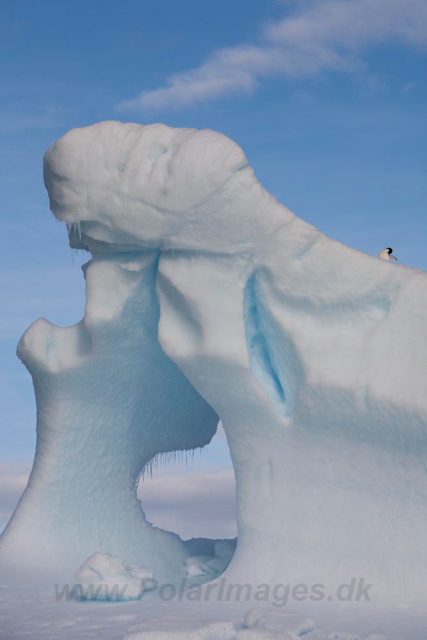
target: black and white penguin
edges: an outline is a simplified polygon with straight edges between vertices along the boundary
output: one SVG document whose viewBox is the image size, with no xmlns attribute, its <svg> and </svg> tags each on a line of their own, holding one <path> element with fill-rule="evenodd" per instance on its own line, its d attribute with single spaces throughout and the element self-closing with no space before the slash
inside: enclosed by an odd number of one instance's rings
<svg viewBox="0 0 427 640">
<path fill-rule="evenodd" d="M 397 262 L 397 258 L 393 255 L 392 256 L 393 249 L 389 247 L 379 252 L 378 256 L 382 259 L 385 260 L 389 261 L 392 259 L 396 260 Z"/>
</svg>

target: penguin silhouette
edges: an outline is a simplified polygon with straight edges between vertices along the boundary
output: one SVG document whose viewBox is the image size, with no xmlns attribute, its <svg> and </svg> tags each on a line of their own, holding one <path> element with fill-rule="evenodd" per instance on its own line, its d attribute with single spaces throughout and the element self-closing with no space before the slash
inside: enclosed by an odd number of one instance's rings
<svg viewBox="0 0 427 640">
<path fill-rule="evenodd" d="M 396 260 L 397 262 L 397 258 L 393 255 L 392 256 L 393 249 L 389 247 L 379 252 L 378 256 L 382 259 L 385 260 L 389 261 L 392 259 Z"/>
</svg>

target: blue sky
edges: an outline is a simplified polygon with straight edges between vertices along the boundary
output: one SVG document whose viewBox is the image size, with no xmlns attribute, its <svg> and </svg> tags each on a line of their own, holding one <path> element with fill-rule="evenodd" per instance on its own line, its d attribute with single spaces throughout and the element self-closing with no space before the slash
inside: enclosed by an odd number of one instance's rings
<svg viewBox="0 0 427 640">
<path fill-rule="evenodd" d="M 0 529 L 4 524 L 23 488 L 33 455 L 35 440 L 35 410 L 30 377 L 15 356 L 16 343 L 32 321 L 42 316 L 63 326 L 80 320 L 84 306 L 84 287 L 79 265 L 88 259 L 70 252 L 64 227 L 50 215 L 42 178 L 42 155 L 49 144 L 70 128 L 108 119 L 216 129 L 234 138 L 243 148 L 263 185 L 298 215 L 336 239 L 370 254 L 391 245 L 400 261 L 427 270 L 427 156 L 426 79 L 427 5 L 424 0 L 221 0 L 212 1 L 128 0 L 120 5 L 109 0 L 62 1 L 1 0 L 0 7 L 0 65 L 2 81 L 0 104 L 0 182 L 1 186 L 0 291 Z M 232 498 L 222 496 L 233 491 L 227 458 L 227 448 L 222 436 L 193 471 L 206 477 L 210 488 L 215 474 L 224 479 L 212 517 L 229 534 Z M 169 475 L 182 478 L 182 501 L 186 500 L 189 472 L 183 466 L 158 473 L 163 489 Z M 153 520 L 171 509 L 152 498 Z M 194 515 L 191 532 L 201 535 Z M 195 505 L 194 495 L 187 502 Z"/>
</svg>

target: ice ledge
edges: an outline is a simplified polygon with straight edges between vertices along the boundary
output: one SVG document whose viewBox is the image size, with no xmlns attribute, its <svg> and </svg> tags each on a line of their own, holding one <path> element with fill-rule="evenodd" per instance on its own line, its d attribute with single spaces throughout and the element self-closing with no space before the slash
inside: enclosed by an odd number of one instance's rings
<svg viewBox="0 0 427 640">
<path fill-rule="evenodd" d="M 255 236 L 258 241 L 293 219 L 293 214 L 266 192 L 258 182 L 241 148 L 226 136 L 210 130 L 176 129 L 161 124 L 141 125 L 109 121 L 88 127 L 71 130 L 50 147 L 44 156 L 44 175 L 53 215 L 69 224 L 75 238 L 85 231 L 86 236 L 105 243 L 134 244 L 150 248 L 207 250 L 233 252 L 251 249 Z"/>
</svg>

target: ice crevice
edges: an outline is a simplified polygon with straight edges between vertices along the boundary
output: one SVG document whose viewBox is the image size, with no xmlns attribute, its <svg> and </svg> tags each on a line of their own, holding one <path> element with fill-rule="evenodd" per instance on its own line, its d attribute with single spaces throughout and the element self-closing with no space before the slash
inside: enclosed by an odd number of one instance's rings
<svg viewBox="0 0 427 640">
<path fill-rule="evenodd" d="M 254 376 L 277 411 L 286 416 L 290 416 L 289 408 L 283 385 L 281 381 L 281 375 L 274 361 L 274 355 L 268 341 L 263 319 L 263 312 L 256 292 L 256 274 L 254 273 L 249 279 L 245 287 L 244 298 L 244 309 L 246 328 L 246 337 L 251 368 Z"/>
</svg>

